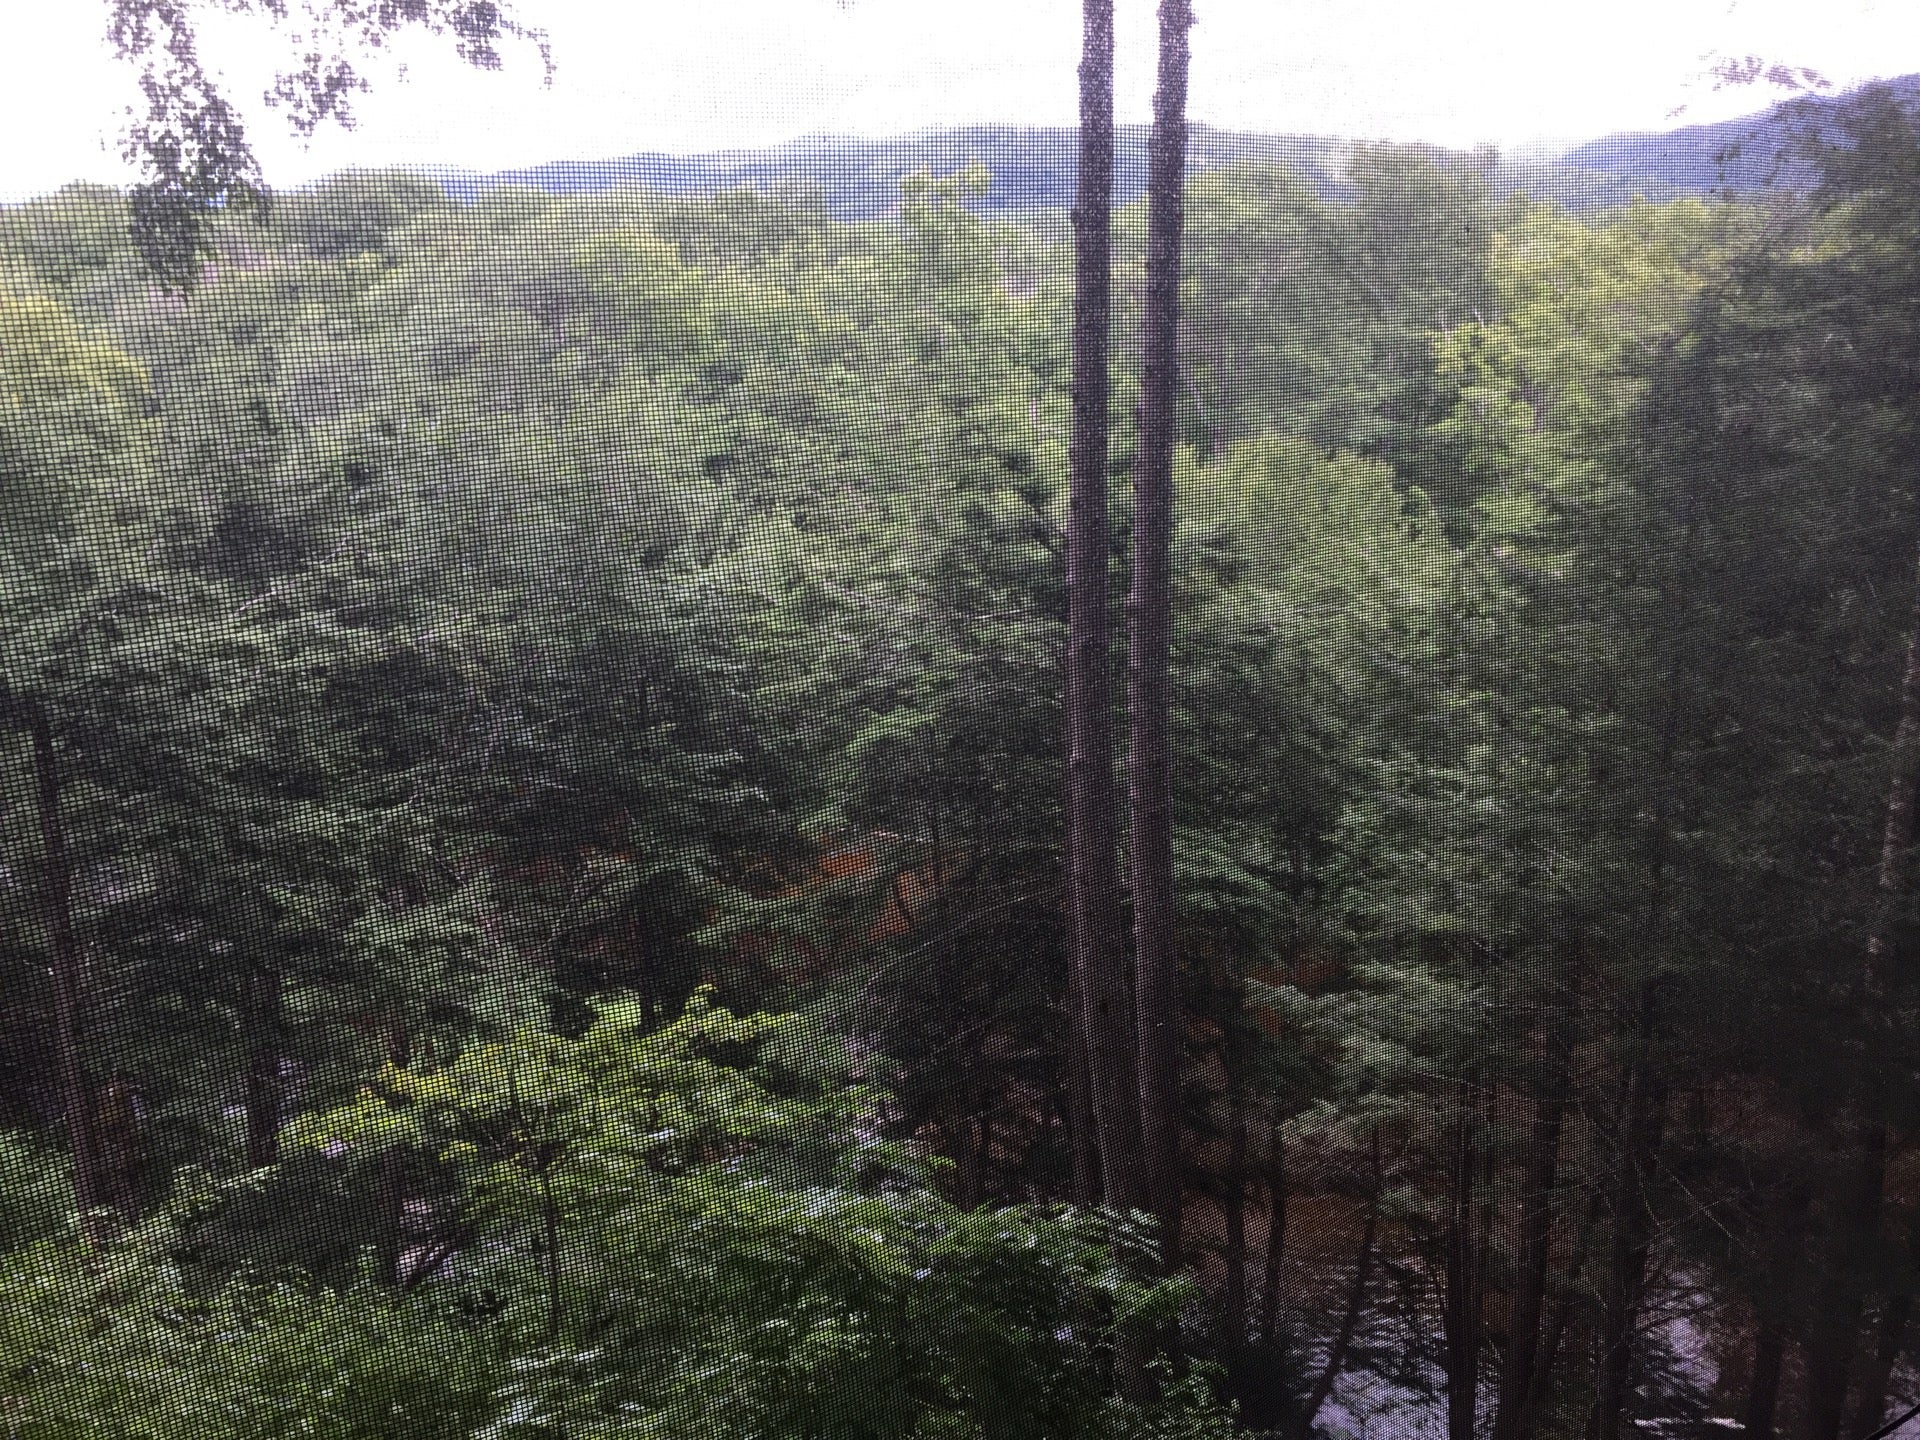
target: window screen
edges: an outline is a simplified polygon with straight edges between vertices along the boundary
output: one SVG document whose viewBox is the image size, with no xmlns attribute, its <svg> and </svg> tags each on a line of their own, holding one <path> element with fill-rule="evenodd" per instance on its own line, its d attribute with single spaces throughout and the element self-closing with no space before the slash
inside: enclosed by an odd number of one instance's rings
<svg viewBox="0 0 1920 1440">
<path fill-rule="evenodd" d="M 1920 1435 L 1920 874 L 1920 21 L 1896 4 L 1258 4 L 1251 0 L 718 0 L 701 7 L 552 0 L 69 0 L 0 21 L 0 865 L 0 1440 L 1702 1440 Z"/>
</svg>

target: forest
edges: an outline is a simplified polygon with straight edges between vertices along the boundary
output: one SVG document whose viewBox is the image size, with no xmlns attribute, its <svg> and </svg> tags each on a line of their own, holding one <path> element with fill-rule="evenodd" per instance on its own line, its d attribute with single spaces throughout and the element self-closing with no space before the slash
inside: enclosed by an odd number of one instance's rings
<svg viewBox="0 0 1920 1440">
<path fill-rule="evenodd" d="M 888 216 L 846 219 L 801 184 L 692 196 L 493 187 L 459 199 L 418 174 L 365 171 L 214 216 L 187 285 L 165 283 L 136 243 L 138 195 L 83 184 L 0 209 L 0 1429 L 8 1440 L 750 1440 L 1307 1440 L 1315 1435 L 1577 1440 L 1722 1434 L 1861 1440 L 1920 1397 L 1912 1306 L 1920 1287 L 1920 904 L 1911 874 L 1920 754 L 1920 130 L 1899 94 L 1869 88 L 1803 141 L 1810 185 L 1577 211 L 1496 185 L 1496 157 L 1381 144 L 1353 150 L 1337 194 L 1285 163 L 1222 165 L 1187 182 L 1170 414 L 1169 735 L 1169 993 L 1131 1009 L 1125 942 L 1077 962 L 1088 852 L 1068 853 L 1071 737 L 1102 725 L 1128 767 L 1126 626 L 1096 675 L 1068 676 L 1076 268 L 1063 213 L 981 214 L 984 167 L 912 176 Z M 1109 535 L 1080 556 L 1120 619 L 1138 594 L 1132 477 L 1155 412 L 1149 202 L 1115 212 Z M 1146 830 L 1110 814 L 1112 912 L 1140 936 Z M 1108 1082 L 1135 1045 L 1173 1081 L 1158 1117 Z"/>
</svg>

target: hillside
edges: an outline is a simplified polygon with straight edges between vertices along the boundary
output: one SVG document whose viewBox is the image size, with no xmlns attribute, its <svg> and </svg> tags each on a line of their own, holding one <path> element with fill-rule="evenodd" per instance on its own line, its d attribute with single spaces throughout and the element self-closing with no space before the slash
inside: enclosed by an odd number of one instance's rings
<svg viewBox="0 0 1920 1440">
<path fill-rule="evenodd" d="M 1759 114 L 1715 124 L 1682 127 L 1669 132 L 1622 134 L 1591 141 L 1566 152 L 1556 161 L 1559 166 L 1609 176 L 1628 177 L 1666 186 L 1682 194 L 1730 188 L 1740 193 L 1776 184 L 1796 185 L 1805 181 L 1806 169 L 1789 154 L 1795 132 L 1808 118 L 1828 116 L 1845 96 L 1784 102 Z M 1920 75 L 1908 75 L 1889 82 L 1894 90 L 1909 105 L 1920 99 Z"/>
<path fill-rule="evenodd" d="M 634 186 L 680 195 L 707 194 L 739 186 L 817 185 L 824 193 L 829 209 L 839 218 L 868 218 L 886 213 L 897 204 L 902 179 L 923 169 L 945 174 L 979 161 L 994 177 L 984 205 L 994 211 L 1064 208 L 1071 203 L 1075 136 L 1072 128 L 994 125 L 929 131 L 884 138 L 812 136 L 765 149 L 722 151 L 692 155 L 645 153 L 599 161 L 560 161 L 488 175 L 468 174 L 440 177 L 452 195 L 465 200 L 497 185 L 520 185 L 568 196 Z M 1331 180 L 1348 143 L 1324 137 L 1248 134 L 1195 126 L 1190 137 L 1190 162 L 1194 169 L 1209 169 L 1252 159 L 1284 161 Z M 1116 136 L 1116 190 L 1123 204 L 1145 193 L 1147 127 L 1126 125 Z"/>
<path fill-rule="evenodd" d="M 943 174 L 977 161 L 994 177 L 983 206 L 995 212 L 1064 208 L 1071 203 L 1075 133 L 1068 127 L 990 125 L 937 130 L 884 138 L 816 136 L 771 147 L 684 155 L 644 153 L 603 160 L 560 160 L 514 171 L 442 174 L 438 177 L 454 197 L 467 200 L 494 186 L 516 185 L 568 196 L 633 186 L 678 195 L 710 194 L 737 187 L 814 186 L 822 192 L 831 213 L 846 220 L 887 214 L 897 202 L 901 179 L 923 169 Z M 1580 211 L 1603 209 L 1641 195 L 1656 199 L 1727 188 L 1744 191 L 1778 182 L 1791 121 L 1785 103 L 1748 117 L 1659 133 L 1618 134 L 1586 142 L 1551 158 L 1498 162 L 1499 188 L 1549 198 Z M 1194 126 L 1190 138 L 1190 166 L 1198 171 L 1249 161 L 1283 162 L 1313 174 L 1329 192 L 1338 192 L 1342 161 L 1354 142 L 1327 136 L 1260 134 Z M 1124 205 L 1144 195 L 1147 133 L 1145 126 L 1122 126 L 1117 138 L 1117 199 Z M 1920 97 L 1920 75 L 1892 82 L 1906 98 Z M 1816 109 L 1839 101 L 1812 101 Z"/>
</svg>

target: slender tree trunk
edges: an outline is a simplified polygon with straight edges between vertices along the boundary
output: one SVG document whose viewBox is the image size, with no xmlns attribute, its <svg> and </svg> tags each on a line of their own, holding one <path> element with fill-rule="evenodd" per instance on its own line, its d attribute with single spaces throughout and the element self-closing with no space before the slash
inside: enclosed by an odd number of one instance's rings
<svg viewBox="0 0 1920 1440">
<path fill-rule="evenodd" d="M 1785 1346 L 1785 1329 L 1780 1323 L 1768 1320 L 1761 1323 L 1756 1334 L 1748 1391 L 1743 1417 L 1746 1440 L 1773 1440 Z"/>
<path fill-rule="evenodd" d="M 1518 1207 L 1518 1252 L 1510 1290 L 1507 1321 L 1508 1339 L 1500 1380 L 1493 1430 L 1494 1440 L 1517 1440 L 1532 1428 L 1531 1398 L 1539 1391 L 1537 1370 L 1541 1357 L 1541 1330 L 1549 1278 L 1554 1222 L 1554 1195 L 1564 1119 L 1569 1100 L 1568 1068 L 1571 1025 L 1570 1002 L 1555 1019 L 1548 1039 L 1547 1074 L 1542 1092 L 1533 1099 Z"/>
<path fill-rule="evenodd" d="M 1657 1070 L 1653 1050 L 1658 982 L 1648 979 L 1641 988 L 1635 1046 L 1612 1191 L 1613 1211 L 1600 1341 L 1598 1392 L 1589 1430 L 1590 1440 L 1617 1440 L 1634 1376 L 1636 1337 L 1654 1231 L 1650 1185 L 1665 1122 L 1666 1086 Z"/>
<path fill-rule="evenodd" d="M 1084 1045 L 1077 1024 L 1071 1027 L 1070 1041 L 1067 1129 L 1069 1133 L 1072 1199 L 1076 1205 L 1084 1207 L 1098 1204 L 1101 1192 L 1101 1181 Z"/>
<path fill-rule="evenodd" d="M 282 1112 L 280 1027 L 281 1023 L 281 977 L 276 971 L 261 969 L 247 977 L 247 1008 L 252 1035 L 245 1079 L 245 1154 L 250 1169 L 273 1164 L 278 1155 L 278 1136 Z"/>
<path fill-rule="evenodd" d="M 1857 1273 L 1862 1251 L 1878 1238 L 1884 1204 L 1887 1138 L 1883 1116 L 1859 1107 L 1859 1084 L 1842 1125 L 1847 1139 L 1839 1168 L 1842 1177 L 1828 1226 L 1830 1234 L 1808 1340 L 1802 1431 L 1807 1440 L 1837 1440 L 1843 1421 L 1863 1302 Z M 1907 888 L 1908 857 L 1915 837 L 1916 785 L 1920 759 L 1920 557 L 1916 557 L 1914 588 L 1876 879 L 1876 905 L 1859 977 L 1860 1028 L 1877 1039 L 1885 1039 L 1888 990 L 1893 966 L 1893 927 Z"/>
<path fill-rule="evenodd" d="M 376 1196 L 378 1248 L 380 1279 L 388 1285 L 398 1286 L 403 1282 L 402 1260 L 405 1243 L 406 1168 L 404 1151 L 397 1145 L 389 1145 L 381 1157 L 380 1177 Z M 405 1027 L 396 1022 L 389 1029 L 388 1059 L 396 1068 L 405 1069 L 410 1063 L 410 1042 Z"/>
<path fill-rule="evenodd" d="M 1755 1297 L 1765 1305 L 1759 1316 L 1743 1419 L 1749 1435 L 1757 1440 L 1772 1440 L 1775 1430 L 1783 1362 L 1789 1332 L 1786 1311 L 1776 1308 L 1779 1294 L 1796 1288 L 1806 1246 L 1806 1231 L 1812 1195 L 1809 1183 L 1796 1179 L 1768 1207 L 1769 1232 L 1767 1238 L 1775 1269 L 1763 1281 L 1765 1293 Z"/>
<path fill-rule="evenodd" d="M 1245 1233 L 1248 1141 L 1245 1102 L 1233 1056 L 1228 1054 L 1228 1148 L 1223 1209 L 1225 1274 L 1222 1301 L 1224 1315 L 1223 1344 L 1237 1352 L 1246 1345 L 1248 1306 L 1246 1278 L 1247 1252 Z"/>
<path fill-rule="evenodd" d="M 977 1138 L 977 1119 L 969 1118 L 962 1121 L 952 1133 L 955 1164 L 955 1203 L 961 1210 L 971 1210 L 978 1206 L 982 1189 L 981 1164 L 982 1148 Z"/>
<path fill-rule="evenodd" d="M 1885 1171 L 1885 1128 L 1875 1121 L 1848 1131 L 1839 1192 L 1828 1222 L 1828 1241 L 1806 1345 L 1801 1434 L 1808 1440 L 1840 1440 L 1863 1309 L 1861 1251 L 1877 1238 L 1883 1206 Z"/>
<path fill-rule="evenodd" d="M 1371 1138 L 1370 1184 L 1365 1219 L 1352 1282 L 1342 1316 L 1325 1363 L 1307 1400 L 1293 1440 L 1309 1440 L 1313 1424 L 1344 1368 L 1364 1305 L 1366 1289 L 1374 1260 L 1381 1195 L 1383 1186 L 1379 1137 L 1376 1129 Z"/>
<path fill-rule="evenodd" d="M 404 1233 L 405 1188 L 403 1155 L 398 1147 L 389 1147 L 382 1156 L 377 1199 L 379 1280 L 386 1285 L 399 1286 L 402 1281 L 402 1259 L 405 1246 Z"/>
<path fill-rule="evenodd" d="M 1066 926 L 1070 949 L 1066 983 L 1064 1120 L 1069 1150 L 1071 1198 L 1075 1206 L 1088 1207 L 1099 1203 L 1100 1191 L 1097 1138 L 1095 1132 L 1083 1018 L 1085 1012 L 1081 994 L 1080 973 L 1071 951 L 1076 929 L 1072 911 L 1073 829 L 1070 821 L 1064 827 Z"/>
<path fill-rule="evenodd" d="M 539 1177 L 542 1202 L 544 1241 L 544 1265 L 547 1299 L 546 1339 L 550 1342 L 558 1336 L 562 1324 L 560 1211 L 552 1189 L 550 1165 L 542 1165 Z"/>
<path fill-rule="evenodd" d="M 62 1098 L 72 1152 L 72 1179 L 83 1239 L 90 1248 L 103 1239 L 101 1212 L 106 1199 L 100 1177 L 93 1091 L 86 1074 L 81 1035 L 85 1002 L 84 964 L 73 924 L 73 889 L 71 861 L 65 832 L 58 756 L 50 722 L 35 711 L 28 716 L 35 772 L 39 828 L 44 860 L 43 904 L 49 941 L 54 1008 L 55 1042 Z"/>
<path fill-rule="evenodd" d="M 1141 1126 L 1151 1202 L 1158 1220 L 1163 1257 L 1170 1268 L 1179 1264 L 1182 1187 L 1178 1071 L 1182 1032 L 1174 922 L 1170 659 L 1173 429 L 1177 379 L 1186 151 L 1186 105 L 1192 13 L 1188 0 L 1160 0 L 1159 66 L 1149 158 L 1149 204 L 1143 376 L 1133 522 L 1129 668 L 1129 850 L 1134 927 Z"/>
<path fill-rule="evenodd" d="M 1532 1426 L 1531 1397 L 1538 1391 L 1536 1370 L 1542 1358 L 1541 1342 L 1553 1229 L 1552 1199 L 1566 1098 L 1563 1090 L 1535 1099 L 1519 1205 L 1519 1251 L 1508 1307 L 1508 1343 L 1501 1376 L 1493 1434 L 1496 1440 L 1519 1440 Z"/>
<path fill-rule="evenodd" d="M 101 1199 L 122 1223 L 133 1224 L 139 1215 L 143 1152 L 140 1130 L 140 1104 L 135 1084 L 129 1076 L 116 1072 L 97 1091 L 98 1116 L 95 1129 Z"/>
<path fill-rule="evenodd" d="M 1476 1132 L 1478 1115 L 1468 1078 L 1458 1081 L 1450 1147 L 1444 1265 L 1443 1334 L 1447 1400 L 1448 1440 L 1475 1440 L 1481 1327 L 1481 1258 L 1477 1251 L 1476 1195 L 1480 1170 Z"/>
<path fill-rule="evenodd" d="M 993 1193 L 993 1158 L 995 1141 L 992 1115 L 984 1110 L 976 1119 L 973 1130 L 977 1151 L 976 1169 L 980 1197 L 984 1199 Z"/>
<path fill-rule="evenodd" d="M 1287 1224 L 1288 1189 L 1285 1142 L 1280 1126 L 1276 1123 L 1270 1126 L 1266 1185 L 1268 1200 L 1268 1216 L 1258 1336 L 1263 1347 L 1274 1345 L 1276 1336 Z"/>
<path fill-rule="evenodd" d="M 1111 712 L 1108 589 L 1110 538 L 1107 489 L 1113 156 L 1113 16 L 1111 0 L 1083 0 L 1084 45 L 1080 71 L 1080 134 L 1073 223 L 1075 264 L 1071 462 L 1067 547 L 1068 635 L 1066 712 L 1069 945 L 1093 1118 L 1107 1203 L 1126 1210 L 1143 1206 L 1132 1009 L 1126 970 L 1118 868 L 1116 778 Z"/>
<path fill-rule="evenodd" d="M 1876 882 L 1879 904 L 1867 945 L 1861 987 L 1868 1006 L 1878 1006 L 1885 999 L 1891 963 L 1892 926 L 1907 885 L 1907 859 L 1915 838 L 1916 788 L 1920 783 L 1920 559 L 1917 555 L 1910 627 L 1899 697 L 1900 711 L 1895 733 Z"/>
<path fill-rule="evenodd" d="M 1909 1287 L 1887 1297 L 1878 1320 L 1873 1348 L 1866 1360 L 1858 1384 L 1853 1416 L 1845 1431 L 1849 1437 L 1863 1437 L 1878 1429 L 1886 1418 L 1888 1390 L 1893 1370 L 1904 1347 L 1913 1304 L 1913 1293 Z"/>
<path fill-rule="evenodd" d="M 1526 1433 L 1545 1410 L 1550 1396 L 1555 1369 L 1579 1296 L 1576 1289 L 1591 1250 L 1592 1238 L 1601 1214 L 1602 1198 L 1597 1190 L 1592 1196 L 1567 1264 L 1565 1276 L 1549 1308 L 1526 1404 L 1526 1420 L 1521 1433 Z"/>
</svg>

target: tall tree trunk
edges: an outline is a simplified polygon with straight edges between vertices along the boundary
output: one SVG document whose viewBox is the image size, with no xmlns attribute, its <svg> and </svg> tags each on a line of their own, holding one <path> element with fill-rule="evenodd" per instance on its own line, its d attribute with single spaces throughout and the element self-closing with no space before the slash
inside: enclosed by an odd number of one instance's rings
<svg viewBox="0 0 1920 1440">
<path fill-rule="evenodd" d="M 398 1287 L 403 1281 L 403 1256 L 405 1245 L 406 1169 L 404 1152 L 399 1145 L 389 1145 L 381 1156 L 380 1175 L 376 1194 L 379 1277 L 386 1284 Z M 406 1028 L 396 1020 L 390 1025 L 388 1039 L 388 1061 L 398 1069 L 406 1069 L 410 1063 L 410 1041 Z"/>
<path fill-rule="evenodd" d="M 1060 1093 L 1060 1121 L 1068 1139 L 1068 1193 L 1076 1207 L 1100 1205 L 1100 1143 L 1092 1130 L 1092 1088 L 1087 1077 L 1087 1032 L 1083 1027 L 1088 1008 L 1081 1001 L 1081 976 L 1073 954 L 1073 827 L 1070 821 L 1062 827 L 1062 859 L 1066 864 L 1064 895 L 1068 938 L 1068 990 L 1066 994 L 1066 1046 L 1062 1047 L 1064 1084 Z M 1071 812 L 1071 794 L 1064 798 L 1064 814 Z"/>
<path fill-rule="evenodd" d="M 1172 474 L 1184 216 L 1187 92 L 1192 11 L 1189 0 L 1160 0 L 1159 63 L 1149 155 L 1149 208 L 1142 392 L 1134 496 L 1129 665 L 1129 851 L 1133 908 L 1141 1124 L 1150 1198 L 1158 1221 L 1163 1257 L 1170 1268 L 1179 1264 L 1182 1181 L 1178 1071 L 1182 1027 L 1174 927 L 1170 648 L 1171 612 Z"/>
<path fill-rule="evenodd" d="M 543 1225 L 543 1255 L 547 1310 L 545 1339 L 550 1343 L 558 1337 L 562 1323 L 560 1210 L 552 1188 L 550 1161 L 542 1164 L 539 1174 Z"/>
<path fill-rule="evenodd" d="M 978 1206 L 983 1188 L 982 1170 L 984 1149 L 978 1137 L 978 1118 L 968 1117 L 955 1126 L 952 1132 L 955 1166 L 955 1203 L 960 1209 L 970 1211 Z"/>
<path fill-rule="evenodd" d="M 1365 1219 L 1352 1282 L 1340 1322 L 1330 1347 L 1326 1361 L 1306 1402 L 1294 1434 L 1294 1440 L 1308 1440 L 1315 1419 L 1328 1398 L 1344 1367 L 1364 1306 L 1366 1290 L 1375 1256 L 1377 1229 L 1383 1183 L 1379 1136 L 1375 1129 L 1370 1142 L 1370 1182 Z"/>
<path fill-rule="evenodd" d="M 1913 1304 L 1912 1289 L 1904 1288 L 1887 1298 L 1878 1320 L 1874 1344 L 1862 1368 L 1852 1418 L 1844 1433 L 1851 1437 L 1864 1437 L 1880 1427 L 1885 1420 L 1891 1375 L 1904 1346 Z"/>
<path fill-rule="evenodd" d="M 1743 1416 L 1746 1440 L 1773 1440 L 1786 1338 L 1784 1327 L 1776 1321 L 1762 1320 L 1756 1333 L 1748 1390 Z"/>
<path fill-rule="evenodd" d="M 1494 1440 L 1518 1440 L 1532 1428 L 1531 1398 L 1541 1390 L 1536 1372 L 1541 1359 L 1542 1324 L 1549 1278 L 1554 1222 L 1554 1194 L 1564 1118 L 1568 1104 L 1572 1001 L 1568 1001 L 1554 1018 L 1547 1041 L 1546 1074 L 1541 1093 L 1533 1098 L 1521 1186 L 1517 1201 L 1518 1243 L 1515 1268 L 1509 1291 L 1506 1350 L 1499 1386 L 1493 1430 Z"/>
<path fill-rule="evenodd" d="M 1828 1237 L 1806 1345 L 1801 1434 L 1808 1440 L 1840 1440 L 1863 1307 L 1863 1252 L 1877 1238 L 1883 1206 L 1885 1171 L 1885 1127 L 1875 1121 L 1847 1128 L 1838 1191 L 1828 1223 Z"/>
<path fill-rule="evenodd" d="M 1635 1370 L 1635 1342 L 1654 1230 L 1650 1186 L 1665 1123 L 1666 1087 L 1653 1054 L 1658 996 L 1657 981 L 1649 979 L 1641 985 L 1635 1043 L 1612 1189 L 1612 1220 L 1599 1347 L 1598 1393 L 1590 1423 L 1589 1440 L 1617 1440 Z"/>
<path fill-rule="evenodd" d="M 1107 482 L 1111 307 L 1111 209 L 1113 165 L 1113 0 L 1083 0 L 1084 42 L 1080 73 L 1080 134 L 1073 222 L 1075 267 L 1070 488 L 1067 545 L 1068 634 L 1066 716 L 1066 783 L 1069 946 L 1094 1125 L 1107 1203 L 1123 1209 L 1141 1208 L 1145 1200 L 1141 1164 L 1132 1014 L 1125 959 L 1117 851 L 1116 782 L 1111 706 L 1108 583 L 1110 540 Z"/>
<path fill-rule="evenodd" d="M 1531 1397 L 1539 1391 L 1536 1371 L 1542 1357 L 1541 1341 L 1553 1230 L 1552 1198 L 1562 1126 L 1567 1100 L 1563 1089 L 1535 1099 L 1518 1209 L 1519 1247 L 1508 1307 L 1508 1342 L 1500 1383 L 1493 1433 L 1495 1440 L 1518 1440 L 1532 1427 Z"/>
<path fill-rule="evenodd" d="M 1098 1148 L 1088 1067 L 1080 969 L 1071 951 L 1076 928 L 1073 912 L 1073 827 L 1070 820 L 1064 828 L 1066 927 L 1070 950 L 1066 984 L 1064 1120 L 1069 1149 L 1071 1199 L 1077 1206 L 1088 1207 L 1100 1202 Z M 1071 814 L 1071 794 L 1066 809 Z"/>
<path fill-rule="evenodd" d="M 1839 1193 L 1834 1197 L 1827 1246 L 1807 1344 L 1803 1433 L 1807 1440 L 1837 1440 L 1843 1420 L 1862 1307 L 1859 1279 L 1860 1253 L 1877 1239 L 1883 1210 L 1887 1143 L 1884 1117 L 1861 1104 L 1862 1092 L 1880 1088 L 1856 1082 L 1841 1124 L 1846 1138 L 1840 1165 Z M 1888 988 L 1894 963 L 1893 928 L 1907 888 L 1908 857 L 1915 838 L 1915 806 L 1920 757 L 1920 557 L 1916 556 L 1914 587 L 1876 878 L 1876 905 L 1860 972 L 1858 1024 L 1872 1036 L 1885 1038 Z"/>
<path fill-rule="evenodd" d="M 1479 1174 L 1477 1129 L 1478 1109 L 1473 1101 L 1472 1082 L 1464 1078 L 1458 1081 L 1451 1129 L 1445 1241 L 1442 1327 L 1447 1398 L 1447 1440 L 1475 1440 L 1481 1327 L 1481 1259 L 1477 1245 L 1476 1194 Z"/>
<path fill-rule="evenodd" d="M 1811 1185 L 1803 1178 L 1796 1178 L 1767 1205 L 1767 1245 L 1772 1258 L 1772 1272 L 1763 1275 L 1756 1299 L 1760 1307 L 1743 1419 L 1749 1436 L 1757 1440 L 1772 1440 L 1775 1430 L 1783 1363 L 1788 1335 L 1788 1316 L 1785 1308 L 1778 1308 L 1778 1296 L 1796 1290 L 1806 1245 L 1806 1231 L 1812 1197 Z"/>
<path fill-rule="evenodd" d="M 1920 558 L 1917 554 L 1908 642 L 1899 695 L 1899 713 L 1894 740 L 1876 881 L 1878 907 L 1866 946 L 1861 987 L 1867 1006 L 1877 1008 L 1884 1001 L 1890 976 L 1893 921 L 1906 891 L 1909 853 L 1915 838 L 1916 790 L 1920 783 Z"/>
<path fill-rule="evenodd" d="M 276 971 L 261 969 L 250 973 L 246 981 L 246 1006 L 251 1034 L 245 1081 L 245 1153 L 248 1166 L 257 1169 L 276 1161 L 283 1099 L 281 1092 L 281 977 Z"/>
<path fill-rule="evenodd" d="M 1555 1367 L 1580 1297 L 1577 1287 L 1590 1253 L 1593 1235 L 1602 1213 L 1603 1199 L 1597 1188 L 1592 1194 L 1562 1280 L 1550 1306 L 1538 1352 L 1526 1405 L 1526 1431 L 1545 1410 L 1551 1393 Z"/>
<path fill-rule="evenodd" d="M 1223 1206 L 1225 1272 L 1222 1298 L 1223 1324 L 1222 1343 L 1236 1353 L 1246 1345 L 1248 1309 L 1246 1280 L 1247 1250 L 1245 1237 L 1248 1138 L 1245 1102 L 1231 1041 L 1228 1045 L 1228 1149 Z"/>
<path fill-rule="evenodd" d="M 101 1199 L 121 1222 L 130 1224 L 138 1220 L 143 1160 L 140 1119 L 140 1103 L 135 1085 L 130 1076 L 116 1072 L 97 1091 L 98 1116 L 95 1129 Z"/>
<path fill-rule="evenodd" d="M 82 1038 L 85 991 L 84 963 L 74 928 L 72 868 L 64 824 L 58 755 L 52 729 L 45 715 L 36 711 L 28 715 L 36 783 L 38 821 L 44 861 L 43 904 L 50 948 L 56 1049 L 62 1099 L 72 1154 L 72 1179 L 83 1239 L 90 1248 L 103 1239 L 102 1210 L 106 1200 L 100 1174 L 93 1091 L 86 1074 Z"/>
<path fill-rule="evenodd" d="M 1268 1217 L 1263 1270 L 1263 1280 L 1258 1333 L 1261 1345 L 1272 1346 L 1276 1338 L 1287 1225 L 1288 1187 L 1284 1136 L 1278 1123 L 1270 1125 L 1266 1186 L 1268 1201 Z"/>
</svg>

